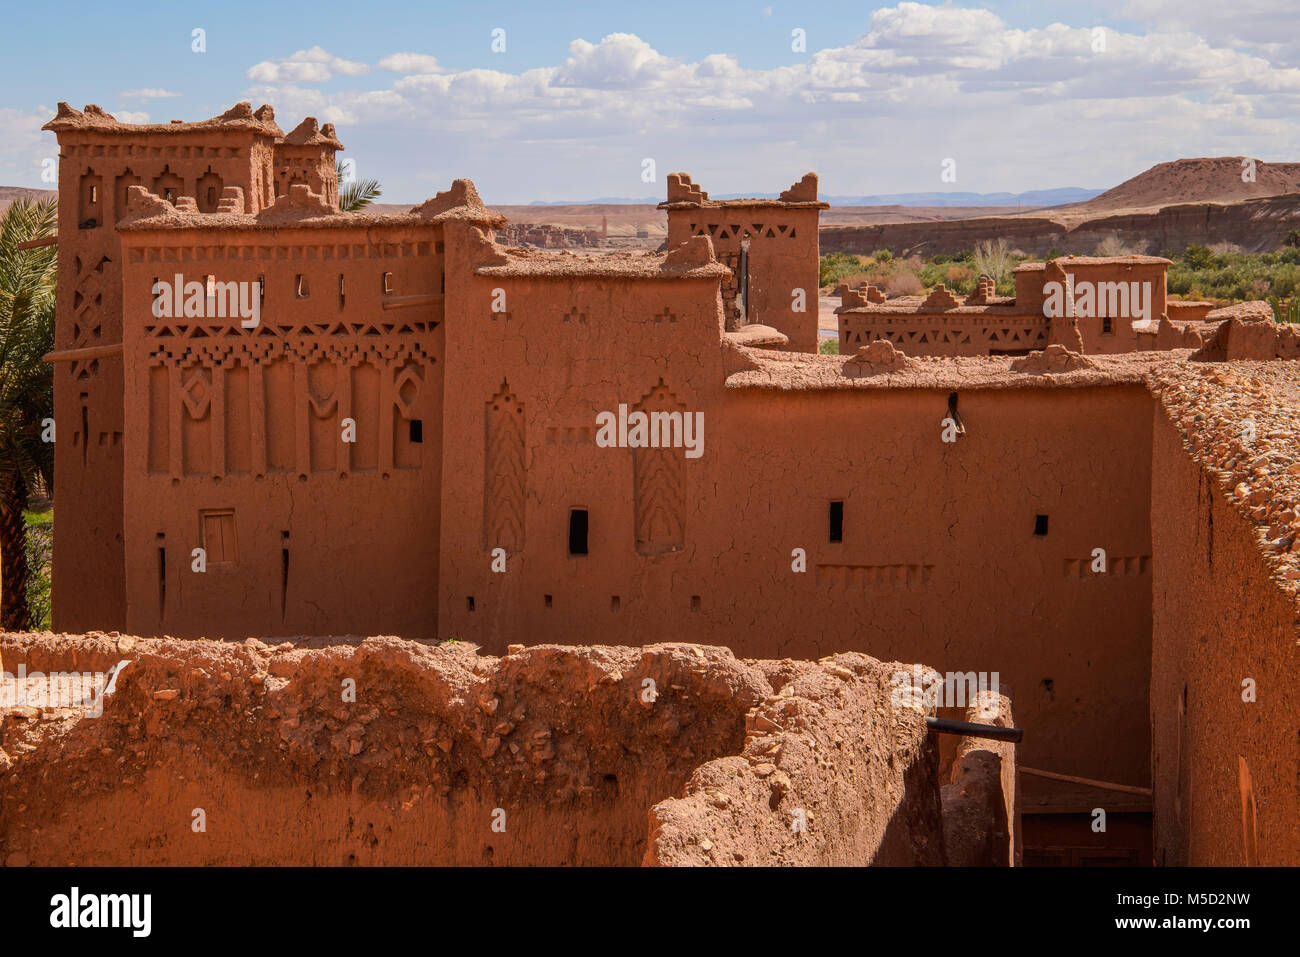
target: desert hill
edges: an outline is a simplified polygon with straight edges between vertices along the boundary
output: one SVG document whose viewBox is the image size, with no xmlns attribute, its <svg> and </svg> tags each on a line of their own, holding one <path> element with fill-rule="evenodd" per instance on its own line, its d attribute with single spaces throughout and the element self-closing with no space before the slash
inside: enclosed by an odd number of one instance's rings
<svg viewBox="0 0 1300 957">
<path fill-rule="evenodd" d="M 15 200 L 22 197 L 29 197 L 36 199 L 54 198 L 57 194 L 54 190 L 35 189 L 16 187 L 0 186 L 0 213 Z"/>
<path fill-rule="evenodd" d="M 1061 210 L 1114 213 L 1124 210 L 1150 209 L 1176 204 L 1199 202 L 1229 203 L 1265 197 L 1300 193 L 1300 163 L 1266 163 L 1256 160 L 1253 183 L 1242 180 L 1244 157 L 1225 157 L 1182 159 L 1158 164 L 1090 200 L 1056 208 Z"/>
</svg>

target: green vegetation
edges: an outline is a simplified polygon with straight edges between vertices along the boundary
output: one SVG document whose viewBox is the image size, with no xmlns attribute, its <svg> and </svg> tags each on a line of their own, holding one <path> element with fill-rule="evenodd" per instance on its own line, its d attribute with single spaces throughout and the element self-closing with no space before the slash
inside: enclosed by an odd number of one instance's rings
<svg viewBox="0 0 1300 957">
<path fill-rule="evenodd" d="M 1161 254 L 1174 262 L 1168 269 L 1168 292 L 1172 298 L 1226 302 L 1268 299 L 1280 321 L 1300 322 L 1296 304 L 1300 299 L 1300 245 L 1287 245 L 1275 252 L 1247 253 L 1226 243 L 1210 247 L 1191 245 L 1181 253 L 1165 252 Z M 998 295 L 1015 295 L 1013 268 L 1024 262 L 1053 258 L 1061 253 L 1054 250 L 1048 256 L 1032 257 L 1006 247 L 1003 243 L 980 243 L 976 250 L 936 255 L 930 258 L 881 256 L 881 251 L 865 257 L 836 252 L 821 258 L 821 284 L 832 288 L 842 281 L 854 287 L 864 280 L 882 289 L 890 296 L 928 292 L 941 283 L 956 295 L 970 295 L 980 274 L 991 275 L 996 281 Z M 1104 244 L 1109 255 L 1124 255 L 1133 249 L 1113 241 Z"/>
<path fill-rule="evenodd" d="M 1300 290 L 1300 247 L 1288 247 L 1271 253 L 1247 253 L 1226 249 L 1221 251 L 1194 245 L 1189 247 L 1179 256 L 1169 256 L 1175 262 L 1169 267 L 1167 284 L 1170 294 L 1186 299 L 1251 300 L 1269 298 L 1290 299 Z"/>
<path fill-rule="evenodd" d="M 53 425 L 53 377 L 50 365 L 41 358 L 53 349 L 57 250 L 54 244 L 20 250 L 22 244 L 53 236 L 57 222 L 56 201 L 35 202 L 25 198 L 13 202 L 0 218 L 0 627 L 14 631 L 26 629 L 33 620 L 40 622 L 48 615 L 48 579 L 41 580 L 48 563 L 43 557 L 39 531 L 30 535 L 25 513 L 30 497 L 52 488 L 54 438 L 47 429 Z M 31 582 L 33 563 L 37 569 L 36 580 Z"/>
<path fill-rule="evenodd" d="M 921 294 L 941 283 L 955 294 L 964 295 L 972 293 L 981 274 L 990 274 L 996 279 L 998 295 L 1014 295 L 1013 267 L 1033 258 L 1007 249 L 1004 243 L 988 245 L 983 251 L 984 259 L 980 261 L 974 251 L 963 251 L 954 255 L 942 254 L 926 259 L 915 256 L 900 258 L 885 250 L 878 251 L 867 257 L 841 253 L 832 253 L 822 257 L 820 265 L 820 286 L 833 288 L 842 281 L 853 287 L 864 281 L 877 286 L 891 296 Z"/>
<path fill-rule="evenodd" d="M 1276 297 L 1270 297 L 1269 302 L 1273 310 L 1275 321 L 1295 324 L 1300 322 L 1300 298 L 1293 298 L 1286 302 Z"/>
<path fill-rule="evenodd" d="M 28 570 L 27 601 L 30 616 L 28 626 L 33 630 L 48 630 L 51 626 L 52 598 L 52 559 L 53 509 L 47 509 L 40 512 L 28 510 L 24 512 L 27 528 L 27 566 Z"/>
<path fill-rule="evenodd" d="M 836 285 L 847 276 L 853 275 L 861 272 L 863 261 L 861 257 L 840 253 L 832 253 L 821 257 L 819 271 L 819 285 L 823 287 Z"/>
<path fill-rule="evenodd" d="M 374 179 L 361 180 L 355 178 L 350 182 L 344 183 L 345 173 L 342 161 L 336 160 L 336 172 L 339 182 L 339 209 L 344 212 L 351 212 L 358 211 L 368 206 L 381 195 L 381 188 L 379 182 Z"/>
<path fill-rule="evenodd" d="M 835 355 L 839 354 L 839 343 L 838 338 L 825 338 L 820 342 L 819 349 L 820 354 L 829 355 Z"/>
</svg>

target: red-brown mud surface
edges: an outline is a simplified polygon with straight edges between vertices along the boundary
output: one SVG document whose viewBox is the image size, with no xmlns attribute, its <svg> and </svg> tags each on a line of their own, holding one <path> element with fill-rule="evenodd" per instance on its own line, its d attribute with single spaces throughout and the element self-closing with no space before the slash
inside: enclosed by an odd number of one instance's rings
<svg viewBox="0 0 1300 957">
<path fill-rule="evenodd" d="M 502 658 L 484 657 L 464 642 L 430 646 L 388 637 L 319 647 L 46 633 L 0 635 L 0 650 L 9 671 L 102 671 L 128 660 L 97 719 L 71 708 L 30 707 L 1 710 L 0 860 L 8 864 L 346 864 L 943 863 L 936 750 L 918 711 L 889 706 L 889 675 L 898 668 L 855 653 L 821 662 L 741 661 L 724 648 L 681 644 L 629 647 L 516 646 Z M 734 812 L 720 818 L 711 811 L 723 794 Z M 805 813 L 806 829 L 791 827 L 796 809 Z"/>
</svg>

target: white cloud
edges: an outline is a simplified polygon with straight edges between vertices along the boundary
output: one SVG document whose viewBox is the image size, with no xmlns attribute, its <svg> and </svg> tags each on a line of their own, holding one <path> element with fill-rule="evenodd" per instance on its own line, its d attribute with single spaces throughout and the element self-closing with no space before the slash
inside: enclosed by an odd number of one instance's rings
<svg viewBox="0 0 1300 957">
<path fill-rule="evenodd" d="M 1233 0 L 1229 3 L 1188 0 L 1127 0 L 1120 13 L 1123 18 L 1141 23 L 1161 32 L 1189 32 L 1212 38 L 1223 45 L 1254 47 L 1281 65 L 1300 64 L 1300 31 L 1295 30 L 1296 6 L 1294 0 Z"/>
<path fill-rule="evenodd" d="M 150 118 L 150 114 L 142 111 L 118 110 L 113 112 L 114 117 L 121 122 L 133 124 L 145 124 L 149 122 Z"/>
<path fill-rule="evenodd" d="M 440 66 L 436 57 L 430 55 L 407 52 L 399 52 L 388 55 L 379 61 L 376 68 L 386 71 L 405 74 L 436 74 L 448 72 L 446 68 Z"/>
<path fill-rule="evenodd" d="M 41 126 L 54 116 L 54 110 L 42 106 L 33 111 L 24 111 L 0 107 L 0 184 L 53 189 L 55 184 L 41 181 L 43 160 L 58 160 L 58 146 L 53 134 L 41 132 Z"/>
<path fill-rule="evenodd" d="M 415 153 L 405 140 L 427 134 L 441 169 L 465 161 L 457 175 L 477 177 L 485 196 L 500 202 L 602 194 L 640 195 L 661 190 L 638 181 L 640 158 L 654 155 L 661 173 L 684 167 L 715 192 L 778 189 L 809 168 L 821 171 L 825 191 L 844 193 L 953 188 L 939 180 L 939 161 L 958 158 L 958 189 L 978 191 L 1070 185 L 1109 186 L 1160 160 L 1215 153 L 1291 160 L 1300 150 L 1300 132 L 1288 120 L 1300 105 L 1300 70 L 1279 63 L 1262 47 L 1241 48 L 1185 29 L 1128 33 L 1107 29 L 1105 52 L 1093 52 L 1093 24 L 1014 29 L 989 10 L 907 2 L 873 12 L 858 40 L 764 69 L 748 68 L 734 54 L 716 53 L 694 62 L 664 55 L 633 33 L 613 33 L 596 42 L 575 38 L 563 62 L 515 73 L 484 69 L 448 70 L 420 54 L 391 54 L 378 66 L 402 74 L 386 89 L 329 91 L 305 88 L 315 75 L 286 79 L 286 63 L 321 63 L 301 54 L 248 71 L 260 83 L 249 93 L 289 116 L 308 112 L 341 125 L 344 142 L 371 137 L 380 152 Z M 491 196 L 494 182 L 509 192 L 504 198 Z M 404 142 L 391 140 L 398 125 Z"/>
<path fill-rule="evenodd" d="M 331 79 L 334 75 L 359 76 L 369 72 L 369 67 L 364 63 L 348 60 L 334 56 L 317 45 L 305 50 L 300 50 L 285 58 L 263 61 L 250 68 L 246 74 L 247 78 L 258 82 L 274 84 L 287 83 L 322 83 Z"/>
<path fill-rule="evenodd" d="M 141 99 L 149 99 L 172 98 L 179 97 L 183 94 L 160 88 L 142 88 L 140 89 L 128 90 L 120 94 L 120 98 L 124 100 Z"/>
</svg>

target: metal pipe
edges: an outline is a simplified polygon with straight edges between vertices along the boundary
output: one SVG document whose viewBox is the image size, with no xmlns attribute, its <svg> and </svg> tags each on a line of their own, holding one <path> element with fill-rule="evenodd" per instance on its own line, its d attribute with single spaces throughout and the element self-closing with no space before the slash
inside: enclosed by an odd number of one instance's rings
<svg viewBox="0 0 1300 957">
<path fill-rule="evenodd" d="M 1023 730 L 1018 728 L 1012 728 L 933 717 L 926 717 L 925 721 L 929 730 L 934 732 L 1009 741 L 1016 743 L 1022 742 Z"/>
</svg>

